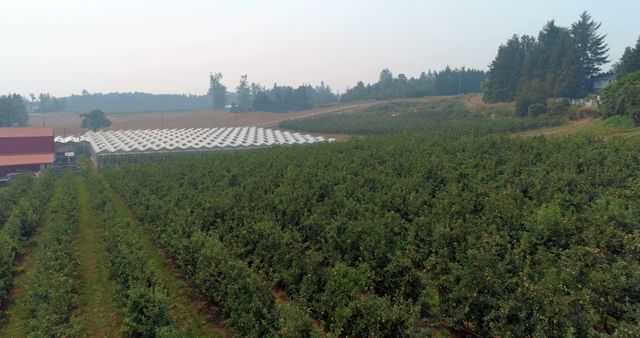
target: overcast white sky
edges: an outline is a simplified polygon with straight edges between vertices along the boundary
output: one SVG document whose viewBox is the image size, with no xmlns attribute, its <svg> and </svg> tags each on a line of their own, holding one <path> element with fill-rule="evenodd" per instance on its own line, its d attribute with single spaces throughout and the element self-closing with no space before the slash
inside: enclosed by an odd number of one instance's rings
<svg viewBox="0 0 640 338">
<path fill-rule="evenodd" d="M 389 67 L 394 74 L 403 73 L 413 77 L 424 70 L 463 66 L 485 69 L 495 56 L 498 46 L 515 33 L 536 35 L 548 19 L 555 19 L 559 25 L 569 26 L 583 10 L 588 10 L 595 19 L 602 22 L 601 32 L 607 34 L 613 60 L 618 60 L 626 46 L 634 45 L 640 33 L 640 0 L 562 0 L 486 0 L 482 1 L 462 0 L 440 1 L 378 0 L 255 1 L 153 0 L 49 0 L 0 0 L 0 31 L 2 35 L 0 54 L 0 94 L 16 92 L 22 94 L 48 92 L 56 96 L 65 96 L 86 89 L 91 92 L 140 91 L 155 93 L 183 93 L 204 94 L 207 89 L 209 72 L 223 72 L 223 82 L 231 89 L 235 87 L 241 74 L 248 73 L 250 81 L 270 86 L 274 83 L 296 85 L 303 83 L 317 84 L 322 80 L 341 91 L 360 80 L 374 82 L 382 68 Z"/>
</svg>

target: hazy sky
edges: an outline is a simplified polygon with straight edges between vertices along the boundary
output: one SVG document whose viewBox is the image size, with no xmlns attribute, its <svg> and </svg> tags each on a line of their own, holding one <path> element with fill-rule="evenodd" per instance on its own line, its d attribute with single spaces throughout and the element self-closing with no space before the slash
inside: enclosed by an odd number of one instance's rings
<svg viewBox="0 0 640 338">
<path fill-rule="evenodd" d="M 485 69 L 495 56 L 498 46 L 515 33 L 536 35 L 548 19 L 555 19 L 559 25 L 567 26 L 576 21 L 582 10 L 588 10 L 602 25 L 601 32 L 607 34 L 613 60 L 619 59 L 625 47 L 633 45 L 640 34 L 640 1 L 636 0 L 535 0 L 522 1 L 506 0 L 396 1 L 354 0 L 279 1 L 117 0 L 0 0 L 0 31 L 2 35 L 0 54 L 0 94 L 15 92 L 22 94 L 45 92 L 58 96 L 65 96 L 86 89 L 91 92 L 138 91 L 157 93 L 206 93 L 209 72 L 223 72 L 223 82 L 231 89 L 235 88 L 241 74 L 248 73 L 250 81 L 270 86 L 274 83 L 296 85 L 323 81 L 341 91 L 359 81 L 374 82 L 382 68 L 388 67 L 394 72 L 414 76 L 427 69 L 441 69 L 447 65 L 472 67 Z"/>
</svg>

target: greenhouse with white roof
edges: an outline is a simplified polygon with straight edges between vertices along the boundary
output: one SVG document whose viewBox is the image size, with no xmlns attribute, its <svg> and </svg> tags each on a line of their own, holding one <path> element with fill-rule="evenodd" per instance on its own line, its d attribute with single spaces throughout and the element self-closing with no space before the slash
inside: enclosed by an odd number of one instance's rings
<svg viewBox="0 0 640 338">
<path fill-rule="evenodd" d="M 334 140 L 323 137 L 265 128 L 253 127 L 238 127 L 234 128 L 199 128 L 177 129 L 129 130 L 122 130 L 90 131 L 80 136 L 56 137 L 55 142 L 60 145 L 77 144 L 84 144 L 97 167 L 125 162 L 136 162 L 155 158 L 172 157 L 183 154 L 195 155 L 209 153 L 213 151 L 241 149 L 249 149 L 277 145 L 285 145 L 308 144 L 322 142 L 330 142 Z"/>
</svg>

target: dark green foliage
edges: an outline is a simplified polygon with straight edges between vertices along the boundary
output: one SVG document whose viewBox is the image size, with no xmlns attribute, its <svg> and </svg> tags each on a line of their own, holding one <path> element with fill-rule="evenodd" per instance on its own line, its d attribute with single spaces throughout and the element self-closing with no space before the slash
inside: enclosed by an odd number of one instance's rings
<svg viewBox="0 0 640 338">
<path fill-rule="evenodd" d="M 252 106 L 251 90 L 250 89 L 247 78 L 247 74 L 241 76 L 240 82 L 236 89 L 237 103 L 238 111 L 243 112 L 251 110 Z"/>
<path fill-rule="evenodd" d="M 349 89 L 339 98 L 343 102 L 348 102 L 360 100 L 410 98 L 414 98 L 426 96 L 451 95 L 473 93 L 481 91 L 480 87 L 485 78 L 484 71 L 464 68 L 458 69 L 453 69 L 447 67 L 439 72 L 424 72 L 417 78 L 411 77 L 409 80 L 404 74 L 400 74 L 394 79 L 392 73 L 387 69 L 382 70 L 378 83 L 364 85 L 364 82 L 358 82 L 355 87 Z"/>
<path fill-rule="evenodd" d="M 26 292 L 26 301 L 25 305 L 26 313 L 24 332 L 27 336 L 50 337 L 72 336 L 77 329 L 71 322 L 73 312 L 78 306 L 78 290 L 79 283 L 78 258 L 74 242 L 77 229 L 76 215 L 77 205 L 76 192 L 71 176 L 65 176 L 60 183 L 60 186 L 52 198 L 48 210 L 45 227 L 36 252 L 34 256 L 38 263 L 35 270 L 28 280 L 25 288 Z"/>
<path fill-rule="evenodd" d="M 605 117 L 618 115 L 622 116 L 626 116 L 634 120 L 637 126 L 640 126 L 640 70 L 625 76 L 620 79 L 615 83 L 605 88 L 602 100 L 602 105 L 601 109 Z"/>
<path fill-rule="evenodd" d="M 526 61 L 530 62 L 527 58 L 531 52 L 536 43 L 535 39 L 525 35 L 521 37 L 514 35 L 507 43 L 500 46 L 495 60 L 490 64 L 486 82 L 483 84 L 484 100 L 488 102 L 511 101 L 515 100 L 518 84 Z"/>
<path fill-rule="evenodd" d="M 20 95 L 16 94 L 6 95 L 0 96 L 0 127 L 25 126 L 27 122 L 28 118 L 27 110 L 23 99 Z"/>
<path fill-rule="evenodd" d="M 33 178 L 24 174 L 8 187 L 0 189 L 0 199 L 2 222 L 6 217 L 6 222 L 0 223 L 0 310 L 4 310 L 9 293 L 13 284 L 13 269 L 26 244 L 35 231 L 40 217 L 51 192 L 51 177 L 47 174 L 35 182 Z"/>
<path fill-rule="evenodd" d="M 118 215 L 112 201 L 105 193 L 104 182 L 93 173 L 87 173 L 94 209 L 98 215 L 97 219 L 104 230 L 103 235 L 103 242 L 109 254 L 109 275 L 117 287 L 118 300 L 124 309 L 124 330 L 128 335 L 136 337 L 149 337 L 170 336 L 179 329 L 171 324 L 168 316 L 169 302 L 166 289 L 158 281 L 159 269 L 150 263 L 150 259 L 142 243 L 133 230 L 134 224 Z"/>
<path fill-rule="evenodd" d="M 168 300 L 166 293 L 157 289 L 148 287 L 142 284 L 134 283 L 126 290 L 126 316 L 124 322 L 125 332 L 132 336 L 139 337 L 157 337 L 157 331 L 166 327 L 170 324 L 167 316 Z"/>
<path fill-rule="evenodd" d="M 329 105 L 337 102 L 337 96 L 331 92 L 330 87 L 325 85 L 323 81 L 320 86 L 302 85 L 296 88 L 288 86 L 279 86 L 275 84 L 271 89 L 266 90 L 260 87 L 253 97 L 253 109 L 258 111 L 277 112 L 282 112 L 302 110 Z"/>
<path fill-rule="evenodd" d="M 221 83 L 221 81 L 223 76 L 220 72 L 215 74 L 210 74 L 210 81 L 208 93 L 212 100 L 212 107 L 215 109 L 222 109 L 226 106 L 227 102 L 227 90 L 226 86 Z"/>
<path fill-rule="evenodd" d="M 462 135 L 482 135 L 498 132 L 511 132 L 560 124 L 561 118 L 545 116 L 534 118 L 509 117 L 493 120 L 482 115 L 469 112 L 460 102 L 453 100 L 441 100 L 435 102 L 407 101 L 386 103 L 375 105 L 357 113 L 348 113 L 327 115 L 306 119 L 290 120 L 281 122 L 280 127 L 300 131 L 332 134 L 371 135 L 411 133 L 419 133 L 445 136 Z M 527 112 L 528 105 L 524 109 L 524 116 Z"/>
<path fill-rule="evenodd" d="M 188 229 L 189 233 L 175 233 L 168 245 L 181 248 L 180 252 L 172 250 L 177 262 L 187 274 L 186 276 L 203 295 L 211 299 L 219 306 L 221 314 L 227 318 L 229 327 L 243 336 L 252 337 L 273 336 L 277 329 L 277 316 L 274 299 L 268 286 L 243 263 L 231 256 L 226 248 L 216 239 Z M 119 294 L 127 310 L 127 328 L 130 334 L 138 336 L 158 336 L 168 330 L 166 291 L 157 281 L 157 268 L 151 265 L 139 241 L 132 233 L 130 223 L 117 216 L 112 203 L 103 193 L 103 183 L 94 176 L 91 185 L 95 207 L 102 215 L 106 232 L 104 238 L 106 246 L 111 255 L 110 268 L 111 276 L 119 287 Z M 173 225 L 172 231 L 181 231 L 181 227 L 188 225 L 188 220 L 184 219 Z"/>
<path fill-rule="evenodd" d="M 624 53 L 619 62 L 616 66 L 616 74 L 619 79 L 626 75 L 633 72 L 640 71 L 640 36 L 634 48 L 628 47 L 626 48 Z"/>
<path fill-rule="evenodd" d="M 580 15 L 580 20 L 568 28 L 556 26 L 554 21 L 548 22 L 540 32 L 537 39 L 525 35 L 521 37 L 514 36 L 499 48 L 497 56 L 491 64 L 484 87 L 484 99 L 489 102 L 511 101 L 526 94 L 522 94 L 526 87 L 530 87 L 534 83 L 539 83 L 545 96 L 540 103 L 544 103 L 548 97 L 582 97 L 592 89 L 593 80 L 601 72 L 601 66 L 608 62 L 608 49 L 603 35 L 598 35 L 600 24 L 594 21 L 588 13 L 584 12 Z M 520 107 L 519 112 L 524 113 L 529 104 Z"/>
<path fill-rule="evenodd" d="M 563 115 L 567 113 L 571 105 L 570 101 L 566 99 L 562 98 L 556 99 L 551 99 L 547 100 L 546 106 L 547 106 L 549 114 L 550 113 L 556 115 Z"/>
<path fill-rule="evenodd" d="M 522 116 L 527 116 L 529 107 L 534 104 L 540 104 L 545 106 L 548 97 L 549 97 L 547 88 L 543 82 L 539 80 L 532 80 L 521 86 L 518 90 L 516 98 L 516 113 Z"/>
<path fill-rule="evenodd" d="M 56 112 L 65 111 L 67 104 L 67 98 L 58 98 L 54 97 L 47 93 L 41 93 L 38 97 L 38 107 L 37 112 Z"/>
<path fill-rule="evenodd" d="M 584 11 L 580 16 L 580 20 L 571 26 L 571 33 L 575 42 L 583 76 L 586 81 L 583 85 L 586 90 L 592 90 L 593 80 L 601 71 L 601 66 L 609 62 L 607 54 L 609 50 L 605 42 L 605 35 L 598 35 L 601 24 L 594 21 L 588 12 Z"/>
<path fill-rule="evenodd" d="M 33 181 L 33 176 L 26 174 L 21 175 L 8 186 L 0 189 L 0 228 L 3 226 L 10 214 L 14 205 L 23 197 L 25 197 L 31 188 Z"/>
<path fill-rule="evenodd" d="M 196 239 L 195 244 L 202 244 L 201 250 L 197 256 L 197 272 L 194 278 L 195 284 L 206 295 L 211 297 L 220 307 L 221 313 L 228 318 L 228 324 L 235 330 L 243 336 L 252 337 L 262 337 L 274 335 L 276 327 L 276 316 L 274 299 L 268 286 L 261 281 L 246 265 L 230 256 L 223 244 L 214 238 Z"/>
<path fill-rule="evenodd" d="M 279 328 L 277 334 L 278 337 L 287 338 L 303 338 L 320 337 L 313 330 L 313 324 L 307 312 L 289 304 L 282 303 L 276 305 L 277 315 L 279 321 L 278 326 Z"/>
<path fill-rule="evenodd" d="M 640 217 L 640 140 L 634 138 L 599 139 L 583 137 L 548 139 L 541 137 L 526 139 L 489 134 L 483 130 L 467 134 L 394 135 L 356 139 L 349 142 L 237 152 L 173 162 L 132 165 L 106 169 L 105 176 L 126 199 L 136 215 L 152 229 L 193 283 L 208 297 L 219 303 L 229 321 L 245 335 L 271 335 L 286 327 L 305 327 L 309 324 L 282 325 L 290 316 L 275 310 L 265 280 L 276 281 L 288 298 L 308 309 L 327 331 L 339 336 L 400 336 L 423 331 L 423 324 L 460 332 L 469 331 L 478 336 L 526 337 L 531 336 L 596 336 L 603 332 L 625 333 L 637 331 L 640 300 L 640 229 L 637 221 Z"/>
<path fill-rule="evenodd" d="M 533 117 L 544 114 L 545 113 L 547 109 L 545 105 L 540 103 L 535 103 L 531 105 L 530 105 L 527 110 L 527 115 Z"/>
<path fill-rule="evenodd" d="M 81 117 L 83 117 L 82 126 L 83 128 L 87 128 L 95 131 L 100 128 L 104 128 L 110 126 L 111 124 L 110 120 L 106 116 L 104 112 L 98 109 L 96 109 L 87 114 L 81 114 Z"/>
</svg>

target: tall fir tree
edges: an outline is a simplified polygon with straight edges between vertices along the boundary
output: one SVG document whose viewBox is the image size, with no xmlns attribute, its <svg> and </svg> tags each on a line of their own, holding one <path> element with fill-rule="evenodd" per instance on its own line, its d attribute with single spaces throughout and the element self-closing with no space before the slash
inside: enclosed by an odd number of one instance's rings
<svg viewBox="0 0 640 338">
<path fill-rule="evenodd" d="M 221 82 L 223 75 L 220 73 L 216 73 L 214 74 L 210 74 L 210 84 L 208 93 L 212 98 L 212 105 L 214 109 L 221 109 L 225 107 L 227 102 L 227 88 Z"/>
<path fill-rule="evenodd" d="M 529 51 L 523 40 L 529 43 L 529 37 L 520 38 L 515 34 L 507 43 L 500 46 L 498 52 L 496 59 L 490 65 L 486 80 L 484 86 L 484 99 L 489 102 L 507 101 L 511 101 L 515 99 L 517 88 L 524 65 L 525 59 Z"/>
<path fill-rule="evenodd" d="M 236 89 L 238 109 L 243 112 L 251 110 L 251 104 L 252 100 L 251 93 L 251 89 L 249 85 L 247 80 L 248 76 L 246 75 L 242 75 L 239 84 Z"/>
<path fill-rule="evenodd" d="M 575 41 L 583 77 L 583 88 L 588 91 L 592 90 L 594 78 L 602 71 L 602 66 L 609 62 L 608 53 L 609 49 L 605 41 L 606 35 L 597 34 L 602 24 L 592 19 L 591 15 L 586 11 L 580 15 L 580 20 L 571 26 L 571 33 Z"/>
<path fill-rule="evenodd" d="M 547 77 L 553 79 L 553 81 L 546 83 L 552 96 L 557 97 L 582 97 L 588 93 L 584 88 L 585 77 L 576 44 L 568 30 L 564 29 L 561 32 L 556 45 L 552 53 L 553 63 L 555 69 L 548 69 Z"/>
</svg>

